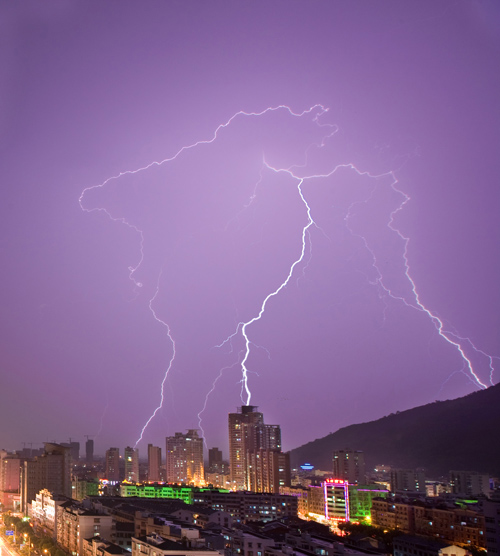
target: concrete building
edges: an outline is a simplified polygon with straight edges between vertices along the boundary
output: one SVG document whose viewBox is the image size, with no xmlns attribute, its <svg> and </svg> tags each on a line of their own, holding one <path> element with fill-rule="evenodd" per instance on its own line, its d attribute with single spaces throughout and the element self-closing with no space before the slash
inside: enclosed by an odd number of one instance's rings
<svg viewBox="0 0 500 556">
<path fill-rule="evenodd" d="M 426 494 L 426 489 L 425 474 L 423 470 L 407 469 L 391 469 L 390 474 L 390 479 L 391 491 L 395 493 L 398 492 L 418 492 Z"/>
<path fill-rule="evenodd" d="M 147 483 L 136 483 L 130 484 L 122 483 L 120 486 L 120 496 L 124 498 L 130 497 L 147 498 L 172 499 L 178 499 L 182 500 L 187 504 L 193 504 L 193 488 L 187 485 Z"/>
<path fill-rule="evenodd" d="M 67 443 L 62 443 L 59 445 L 66 447 L 70 449 L 71 460 L 72 464 L 74 464 L 78 463 L 79 459 L 80 447 L 80 443 L 78 442 L 72 441 L 71 440 Z"/>
<path fill-rule="evenodd" d="M 166 479 L 169 483 L 202 485 L 204 482 L 203 439 L 198 435 L 198 430 L 192 429 L 185 434 L 179 432 L 172 436 L 166 438 Z"/>
<path fill-rule="evenodd" d="M 446 556 L 470 556 L 470 552 L 463 548 L 458 546 L 450 545 L 448 543 L 433 539 L 428 539 L 421 537 L 402 536 L 394 538 L 394 547 L 393 552 L 394 556 Z"/>
<path fill-rule="evenodd" d="M 125 481 L 132 482 L 132 483 L 139 482 L 139 454 L 138 449 L 135 449 L 127 445 L 124 452 L 125 474 Z"/>
<path fill-rule="evenodd" d="M 96 536 L 83 540 L 83 556 L 121 556 L 131 554 L 126 549 L 99 536 Z"/>
<path fill-rule="evenodd" d="M 208 505 L 214 510 L 219 511 L 228 512 L 236 522 L 269 521 L 276 520 L 285 517 L 296 517 L 298 503 L 296 497 L 270 493 L 234 492 L 217 492 L 219 491 L 201 489 L 199 492 L 194 493 L 193 502 Z"/>
<path fill-rule="evenodd" d="M 255 445 L 256 435 L 251 433 L 264 425 L 263 414 L 256 411 L 256 406 L 242 406 L 239 412 L 228 414 L 229 444 L 230 479 L 235 490 L 248 490 L 247 473 L 247 450 Z"/>
<path fill-rule="evenodd" d="M 265 425 L 262 413 L 256 411 L 257 406 L 242 406 L 239 412 L 228 414 L 230 469 L 230 479 L 232 487 L 236 490 L 250 490 L 256 492 L 271 492 L 278 493 L 280 486 L 290 486 L 290 473 L 289 456 L 281 452 L 281 430 L 279 425 Z"/>
<path fill-rule="evenodd" d="M 278 493 L 281 487 L 290 486 L 290 468 L 289 455 L 280 451 L 274 450 L 257 450 L 247 452 L 247 486 L 249 491 L 256 492 L 273 492 Z"/>
<path fill-rule="evenodd" d="M 487 475 L 469 471 L 458 471 L 454 470 L 449 472 L 450 485 L 452 493 L 472 497 L 482 495 L 489 496 L 491 492 L 489 481 L 489 476 Z"/>
<path fill-rule="evenodd" d="M 100 485 L 98 479 L 87 479 L 76 477 L 74 475 L 72 482 L 72 498 L 75 500 L 82 501 L 88 496 L 95 496 L 99 494 L 99 489 Z"/>
<path fill-rule="evenodd" d="M 35 498 L 37 493 L 44 489 L 46 489 L 56 495 L 63 495 L 70 498 L 72 490 L 71 477 L 71 459 L 70 448 L 54 443 L 45 443 L 43 454 L 25 462 L 22 468 L 21 493 L 21 501 L 22 511 L 27 515 L 29 511 L 29 506 Z"/>
<path fill-rule="evenodd" d="M 106 451 L 105 458 L 105 478 L 109 481 L 120 481 L 120 462 L 119 449 L 115 447 L 111 447 Z"/>
<path fill-rule="evenodd" d="M 266 550 L 272 548 L 275 544 L 274 539 L 255 533 L 253 533 L 236 530 L 227 534 L 230 553 L 235 555 L 256 556 L 263 556 Z"/>
<path fill-rule="evenodd" d="M 360 451 L 340 450 L 333 453 L 333 478 L 346 481 L 350 484 L 361 484 L 365 482 L 365 469 L 364 454 Z"/>
<path fill-rule="evenodd" d="M 21 459 L 16 453 L 9 453 L 4 450 L 0 450 L 0 504 L 2 504 L 3 510 L 19 511 L 21 504 L 21 494 L 20 490 L 21 482 Z"/>
<path fill-rule="evenodd" d="M 69 502 L 70 499 L 61 495 L 54 495 L 46 489 L 42 489 L 36 496 L 31 505 L 31 512 L 30 517 L 33 525 L 39 536 L 49 536 L 55 540 L 57 531 L 57 508 L 62 505 Z"/>
<path fill-rule="evenodd" d="M 171 541 L 180 542 L 184 539 L 188 541 L 188 545 L 192 548 L 205 548 L 205 539 L 201 536 L 199 528 L 189 526 L 187 522 L 183 522 L 162 516 L 145 514 L 141 512 L 136 512 L 134 524 L 135 532 L 134 536 L 137 538 L 141 536 L 158 536 Z"/>
<path fill-rule="evenodd" d="M 409 534 L 437 538 L 449 543 L 470 544 L 482 548 L 486 547 L 485 534 L 485 516 L 480 512 L 465 508 L 458 508 L 451 504 L 448 508 L 443 506 L 442 502 L 438 504 L 419 502 L 412 503 L 400 501 L 375 499 L 372 505 L 372 524 L 379 527 L 390 529 L 397 529 Z"/>
<path fill-rule="evenodd" d="M 86 462 L 89 466 L 93 464 L 94 456 L 94 440 L 90 438 L 88 438 L 85 445 L 86 455 Z"/>
<path fill-rule="evenodd" d="M 364 521 L 371 522 L 371 513 L 373 501 L 376 498 L 388 496 L 388 491 L 376 484 L 368 485 L 352 485 L 347 482 L 340 479 L 327 479 L 323 483 L 325 506 L 324 515 L 327 520 L 333 522 L 344 522 L 353 521 L 360 522 Z"/>
<path fill-rule="evenodd" d="M 138 538 L 132 537 L 132 556 L 213 556 L 217 556 L 219 552 L 205 548 L 194 548 L 189 546 L 189 539 L 182 543 L 166 539 L 156 534 L 152 534 Z"/>
<path fill-rule="evenodd" d="M 82 506 L 74 504 L 63 504 L 57 508 L 57 524 L 56 533 L 57 543 L 66 551 L 75 556 L 83 556 L 83 545 L 84 539 L 88 539 L 99 536 L 108 539 L 112 539 L 113 533 L 113 520 L 112 516 L 85 509 Z"/>
<path fill-rule="evenodd" d="M 205 473 L 205 481 L 207 485 L 216 488 L 229 489 L 231 485 L 229 472 L 225 473 Z"/>
<path fill-rule="evenodd" d="M 500 555 L 500 492 L 496 491 L 489 500 L 485 500 L 483 503 L 485 522 L 485 530 L 487 554 L 490 555 Z"/>
<path fill-rule="evenodd" d="M 208 470 L 205 474 L 205 481 L 207 485 L 211 485 L 216 488 L 230 488 L 231 484 L 230 482 L 229 463 L 223 459 L 222 451 L 217 447 L 209 448 Z"/>
<path fill-rule="evenodd" d="M 160 482 L 162 479 L 162 475 L 161 471 L 162 465 L 161 448 L 155 446 L 151 444 L 148 444 L 148 476 L 147 478 L 148 482 Z"/>
<path fill-rule="evenodd" d="M 211 473 L 223 473 L 223 455 L 221 449 L 220 451 L 218 447 L 214 447 L 209 449 L 209 453 L 208 470 Z"/>
</svg>

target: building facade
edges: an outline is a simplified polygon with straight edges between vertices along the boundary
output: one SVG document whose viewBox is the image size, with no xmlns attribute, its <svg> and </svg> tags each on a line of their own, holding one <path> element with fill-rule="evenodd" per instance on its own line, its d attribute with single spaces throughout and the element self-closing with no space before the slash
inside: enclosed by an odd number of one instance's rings
<svg viewBox="0 0 500 556">
<path fill-rule="evenodd" d="M 138 449 L 135 449 L 129 446 L 127 446 L 124 451 L 125 475 L 125 481 L 132 482 L 132 483 L 139 482 L 139 454 Z"/>
<path fill-rule="evenodd" d="M 161 465 L 162 465 L 161 448 L 148 443 L 148 475 L 147 480 L 150 482 L 159 482 L 162 480 Z"/>
<path fill-rule="evenodd" d="M 391 469 L 390 474 L 390 479 L 391 491 L 395 493 L 398 492 L 415 492 L 426 493 L 425 474 L 423 470 L 407 469 Z"/>
<path fill-rule="evenodd" d="M 268 521 L 277 520 L 286 517 L 297 517 L 298 502 L 296 497 L 270 493 L 234 492 L 222 492 L 214 490 L 200 489 L 200 491 L 194 493 L 193 502 L 207 505 L 216 511 L 228 512 L 234 520 L 243 523 L 257 521 Z"/>
<path fill-rule="evenodd" d="M 120 462 L 119 449 L 115 447 L 111 447 L 106 451 L 105 458 L 105 478 L 109 481 L 120 481 Z"/>
<path fill-rule="evenodd" d="M 198 435 L 198 431 L 194 429 L 189 429 L 186 435 L 179 432 L 172 436 L 166 438 L 166 481 L 169 483 L 202 485 L 204 482 L 203 438 Z"/>
<path fill-rule="evenodd" d="M 0 453 L 0 502 L 4 510 L 8 510 L 19 511 L 21 500 L 20 486 L 21 482 L 21 460 L 17 455 L 1 450 Z"/>
<path fill-rule="evenodd" d="M 228 414 L 230 480 L 233 490 L 249 490 L 255 492 L 269 492 L 278 493 L 280 486 L 290 486 L 290 472 L 289 455 L 281 452 L 281 430 L 279 425 L 268 425 L 264 423 L 263 413 L 257 411 L 257 406 L 241 406 L 239 412 Z"/>
<path fill-rule="evenodd" d="M 346 481 L 350 484 L 361 484 L 365 482 L 365 465 L 363 452 L 359 451 L 340 450 L 333 453 L 333 478 Z"/>
<path fill-rule="evenodd" d="M 39 491 L 45 489 L 57 495 L 63 495 L 70 498 L 72 493 L 71 472 L 71 455 L 70 448 L 54 443 L 45 443 L 43 454 L 25 462 L 22 468 L 22 479 L 21 484 L 22 488 L 21 499 L 22 511 L 27 515 L 29 511 L 29 507 Z"/>
<path fill-rule="evenodd" d="M 405 533 L 440 539 L 452 543 L 474 545 L 484 549 L 486 545 L 485 524 L 485 517 L 482 513 L 466 508 L 458 508 L 453 505 L 445 507 L 422 502 L 411 503 L 377 499 L 373 501 L 372 514 L 372 524 L 379 527 L 390 529 L 397 529 Z"/>
<path fill-rule="evenodd" d="M 85 509 L 79 505 L 71 504 L 63 504 L 57 507 L 57 522 L 56 533 L 57 543 L 66 551 L 75 556 L 83 556 L 83 540 L 100 536 L 106 539 L 112 539 L 113 535 L 113 520 L 112 516 Z"/>
</svg>

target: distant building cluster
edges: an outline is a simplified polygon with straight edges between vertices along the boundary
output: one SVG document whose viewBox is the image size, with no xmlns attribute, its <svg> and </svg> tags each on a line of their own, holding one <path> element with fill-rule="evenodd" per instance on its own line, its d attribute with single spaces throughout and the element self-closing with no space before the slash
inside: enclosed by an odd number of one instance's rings
<svg viewBox="0 0 500 556">
<path fill-rule="evenodd" d="M 489 554 L 500 554 L 500 491 L 488 475 L 452 469 L 447 480 L 427 480 L 423 470 L 393 468 L 381 465 L 367 473 L 363 451 L 333 450 L 331 470 L 320 471 L 307 464 L 292 471 L 288 454 L 282 451 L 280 425 L 268 425 L 256 406 L 247 405 L 228 415 L 229 459 L 225 460 L 219 447 L 210 448 L 205 462 L 204 440 L 197 429 L 165 437 L 165 460 L 159 446 L 147 445 L 147 460 L 140 461 L 138 449 L 127 446 L 121 455 L 119 447 L 110 447 L 103 458 L 95 456 L 93 439 L 87 438 L 84 457 L 80 458 L 80 443 L 46 443 L 41 450 L 25 449 L 15 452 L 0 451 L 0 502 L 2 510 L 26 516 L 36 534 L 48 536 L 70 556 L 107 556 L 131 553 L 135 556 L 264 556 L 333 556 L 341 554 L 393 554 L 398 556 L 467 555 L 470 547 L 487 550 Z M 359 523 L 397 533 L 391 550 L 373 538 L 339 537 L 348 523 Z"/>
</svg>

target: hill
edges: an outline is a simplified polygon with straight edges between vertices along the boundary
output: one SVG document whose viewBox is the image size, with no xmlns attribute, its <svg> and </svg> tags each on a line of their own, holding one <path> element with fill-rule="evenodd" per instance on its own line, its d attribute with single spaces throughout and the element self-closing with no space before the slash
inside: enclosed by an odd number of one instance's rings
<svg viewBox="0 0 500 556">
<path fill-rule="evenodd" d="M 350 449 L 364 451 L 367 470 L 378 464 L 383 464 L 404 468 L 425 468 L 429 476 L 440 476 L 451 470 L 468 470 L 500 475 L 500 383 L 491 387 L 454 400 L 436 402 L 387 416 L 374 421 L 344 427 L 336 432 L 301 446 L 291 451 L 291 463 L 294 468 L 308 461 L 320 469 L 328 470 L 332 468 L 332 454 L 334 450 Z"/>
</svg>

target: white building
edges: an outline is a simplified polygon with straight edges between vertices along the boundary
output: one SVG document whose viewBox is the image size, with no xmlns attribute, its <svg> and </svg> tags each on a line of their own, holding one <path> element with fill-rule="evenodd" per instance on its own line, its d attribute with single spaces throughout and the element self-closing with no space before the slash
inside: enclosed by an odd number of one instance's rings
<svg viewBox="0 0 500 556">
<path fill-rule="evenodd" d="M 99 536 L 111 541 L 113 533 L 113 517 L 84 509 L 80 506 L 72 505 L 67 506 L 63 505 L 58 508 L 57 513 L 57 543 L 61 545 L 65 550 L 74 556 L 83 556 L 83 540 Z"/>
<path fill-rule="evenodd" d="M 191 548 L 188 541 L 182 543 L 166 539 L 156 534 L 146 536 L 132 538 L 132 556 L 216 556 L 220 555 L 217 551 L 205 548 Z"/>
</svg>

